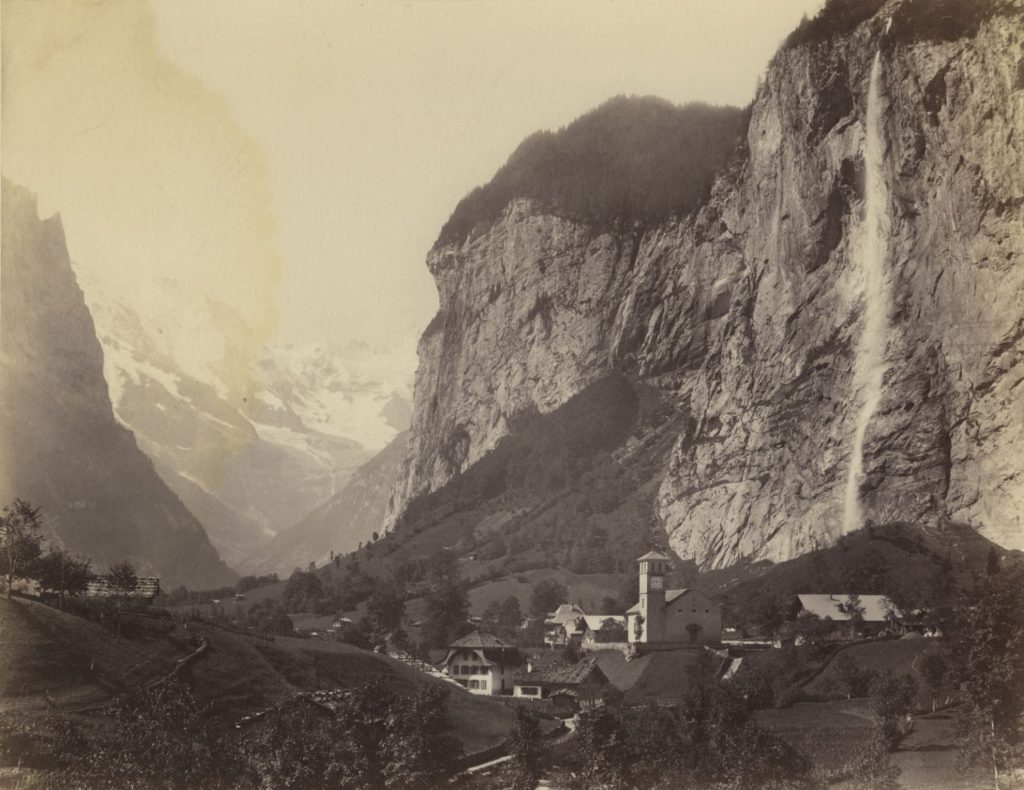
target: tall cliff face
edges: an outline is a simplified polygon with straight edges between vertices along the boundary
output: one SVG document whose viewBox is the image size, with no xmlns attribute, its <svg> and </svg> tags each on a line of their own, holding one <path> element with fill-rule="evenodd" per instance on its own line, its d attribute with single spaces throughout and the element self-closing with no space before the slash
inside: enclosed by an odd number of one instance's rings
<svg viewBox="0 0 1024 790">
<path fill-rule="evenodd" d="M 660 388 L 683 418 L 655 507 L 675 551 L 706 566 L 724 566 L 744 557 L 786 560 L 864 523 L 912 522 L 938 528 L 951 521 L 967 523 L 1002 545 L 1024 548 L 1019 513 L 1024 502 L 1024 401 L 1018 384 L 1024 379 L 1024 16 L 1020 3 L 993 4 L 998 13 L 980 13 L 950 30 L 923 20 L 915 4 L 890 1 L 868 18 L 784 48 L 773 60 L 753 104 L 744 149 L 732 160 L 700 210 L 681 219 L 609 231 L 528 200 L 512 200 L 498 220 L 436 247 L 427 259 L 441 296 L 441 311 L 422 339 L 406 471 L 392 496 L 392 520 L 419 494 L 436 489 L 487 454 L 523 412 L 552 410 L 614 368 Z M 879 252 L 874 270 L 867 262 L 872 243 Z M 869 77 L 877 55 L 875 91 Z M 880 152 L 873 167 L 865 151 Z"/>
<path fill-rule="evenodd" d="M 159 478 L 150 461 L 140 450 L 132 434 L 116 422 L 103 375 L 103 355 L 92 320 L 72 271 L 59 216 L 40 221 L 32 194 L 4 180 L 3 185 L 0 374 L 0 496 L 6 503 L 18 496 L 42 507 L 49 535 L 71 552 L 91 559 L 97 572 L 122 559 L 133 561 L 140 573 L 159 575 L 165 586 L 210 587 L 230 582 L 236 575 L 221 562 L 201 525 Z"/>
</svg>

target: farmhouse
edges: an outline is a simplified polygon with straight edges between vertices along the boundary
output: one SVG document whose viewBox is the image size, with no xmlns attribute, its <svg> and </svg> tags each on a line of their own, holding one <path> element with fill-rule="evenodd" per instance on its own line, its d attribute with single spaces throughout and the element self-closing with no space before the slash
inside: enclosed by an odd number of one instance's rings
<svg viewBox="0 0 1024 790">
<path fill-rule="evenodd" d="M 578 638 L 582 639 L 585 627 L 578 624 L 581 618 L 585 617 L 585 612 L 576 604 L 563 603 L 554 612 L 550 613 L 545 621 L 545 643 L 552 646 L 563 646 Z"/>
<path fill-rule="evenodd" d="M 627 611 L 627 637 L 630 644 L 642 645 L 650 649 L 668 649 L 686 646 L 721 644 L 721 608 L 697 589 L 665 590 L 664 579 L 669 567 L 670 557 L 652 551 L 639 558 L 639 601 Z"/>
<path fill-rule="evenodd" d="M 120 597 L 146 601 L 151 604 L 160 593 L 160 581 L 158 577 L 137 577 L 134 589 L 126 590 L 113 584 L 107 576 L 100 576 L 89 581 L 86 586 L 85 593 L 87 597 L 105 598 L 110 597 Z"/>
<path fill-rule="evenodd" d="M 591 709 L 600 702 L 602 691 L 609 681 L 592 657 L 572 665 L 558 664 L 542 667 L 529 662 L 514 675 L 514 697 L 551 701 L 558 713 L 571 714 L 581 709 Z"/>
<path fill-rule="evenodd" d="M 513 677 L 515 670 L 522 662 L 518 649 L 505 644 L 492 635 L 475 631 L 451 644 L 443 664 L 448 675 L 473 694 L 493 696 L 513 693 Z"/>
<path fill-rule="evenodd" d="M 794 599 L 791 611 L 791 617 L 794 621 L 802 614 L 813 615 L 824 620 L 830 619 L 837 624 L 836 635 L 851 638 L 866 634 L 875 635 L 888 628 L 896 628 L 903 615 L 887 595 L 862 595 L 843 593 L 841 594 L 798 594 Z M 854 609 L 860 614 L 859 622 L 854 622 Z"/>
</svg>

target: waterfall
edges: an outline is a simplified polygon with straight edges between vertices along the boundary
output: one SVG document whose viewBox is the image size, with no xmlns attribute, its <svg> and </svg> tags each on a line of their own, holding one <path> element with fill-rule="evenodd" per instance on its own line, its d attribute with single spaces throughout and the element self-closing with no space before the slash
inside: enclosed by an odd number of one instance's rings
<svg viewBox="0 0 1024 790">
<path fill-rule="evenodd" d="M 871 69 L 867 104 L 864 153 L 865 177 L 865 213 L 857 254 L 862 283 L 862 328 L 854 365 L 854 384 L 860 403 L 850 459 L 845 496 L 843 533 L 848 533 L 863 526 L 859 490 L 863 472 L 863 450 L 866 431 L 880 401 L 886 365 L 886 342 L 889 324 L 885 266 L 890 228 L 888 209 L 888 196 L 884 174 L 884 150 L 882 110 L 880 106 L 881 58 L 877 53 Z"/>
</svg>

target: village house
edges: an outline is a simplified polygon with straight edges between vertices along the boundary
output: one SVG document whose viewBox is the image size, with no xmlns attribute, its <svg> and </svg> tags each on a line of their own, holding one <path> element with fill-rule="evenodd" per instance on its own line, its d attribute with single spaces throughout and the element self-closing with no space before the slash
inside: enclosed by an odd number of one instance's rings
<svg viewBox="0 0 1024 790">
<path fill-rule="evenodd" d="M 443 662 L 445 673 L 473 694 L 493 696 L 513 694 L 513 676 L 517 667 L 523 662 L 517 647 L 507 645 L 492 635 L 475 631 L 452 643 Z"/>
<path fill-rule="evenodd" d="M 600 703 L 602 691 L 610 683 L 593 658 L 585 658 L 574 665 L 560 664 L 537 666 L 531 661 L 514 674 L 514 697 L 536 700 L 550 700 L 559 715 L 571 715 L 580 710 L 592 709 Z"/>
<path fill-rule="evenodd" d="M 798 594 L 793 601 L 790 614 L 793 621 L 797 620 L 801 614 L 812 615 L 824 620 L 832 620 L 836 625 L 831 637 L 835 639 L 876 636 L 887 630 L 896 631 L 902 630 L 900 623 L 903 615 L 887 595 L 854 595 L 844 594 Z M 860 616 L 855 623 L 851 603 L 858 609 Z"/>
<path fill-rule="evenodd" d="M 575 639 L 581 640 L 586 626 L 580 626 L 579 621 L 585 616 L 585 612 L 576 604 L 563 603 L 554 612 L 550 613 L 545 621 L 545 643 L 553 647 L 564 646 L 571 643 Z"/>
<path fill-rule="evenodd" d="M 584 650 L 600 650 L 627 644 L 627 620 L 625 616 L 619 615 L 587 615 L 582 618 L 585 628 L 580 647 Z"/>
<path fill-rule="evenodd" d="M 626 612 L 628 642 L 649 649 L 670 649 L 687 646 L 721 644 L 721 608 L 697 589 L 684 589 L 666 590 L 664 581 L 671 561 L 669 557 L 652 551 L 639 558 L 639 601 Z"/>
<path fill-rule="evenodd" d="M 126 590 L 113 584 L 107 576 L 101 576 L 88 581 L 84 593 L 86 597 L 97 598 L 103 598 L 116 597 L 127 598 L 152 604 L 154 600 L 160 593 L 160 581 L 158 577 L 137 577 L 134 589 Z"/>
</svg>

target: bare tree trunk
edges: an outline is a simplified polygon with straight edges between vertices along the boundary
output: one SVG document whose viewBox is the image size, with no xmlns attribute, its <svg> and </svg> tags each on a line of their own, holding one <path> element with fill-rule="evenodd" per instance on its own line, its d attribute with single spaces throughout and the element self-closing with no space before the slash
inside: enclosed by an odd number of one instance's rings
<svg viewBox="0 0 1024 790">
<path fill-rule="evenodd" d="M 1000 790 L 999 774 L 998 769 L 996 751 L 996 744 L 994 722 L 994 718 L 990 716 L 990 727 L 992 739 L 991 749 L 993 766 L 994 782 L 995 790 Z"/>
</svg>

